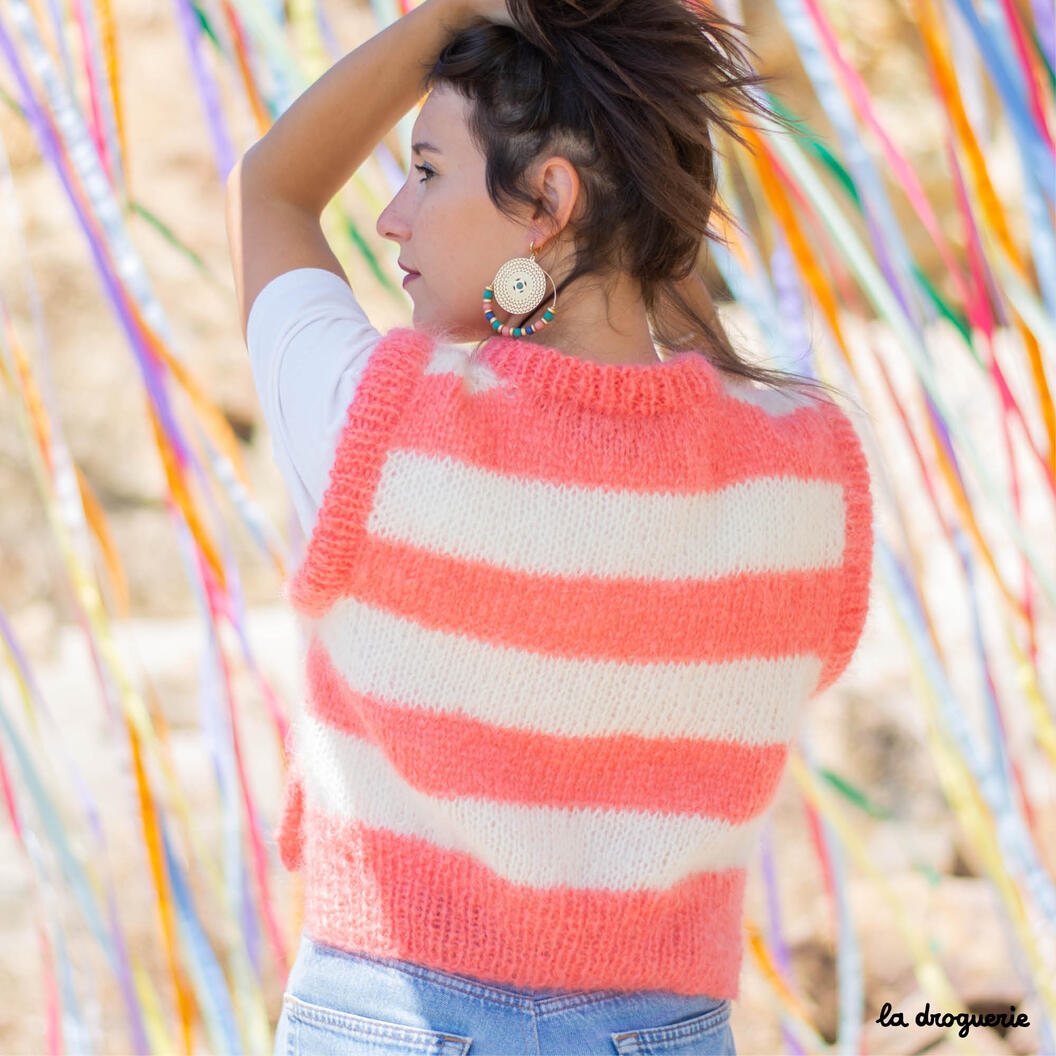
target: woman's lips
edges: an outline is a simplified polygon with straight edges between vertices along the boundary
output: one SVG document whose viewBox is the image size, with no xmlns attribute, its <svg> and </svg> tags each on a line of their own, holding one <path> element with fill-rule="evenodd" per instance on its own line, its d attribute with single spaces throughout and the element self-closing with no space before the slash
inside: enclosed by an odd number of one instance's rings
<svg viewBox="0 0 1056 1056">
<path fill-rule="evenodd" d="M 415 278 L 419 277 L 419 273 L 415 272 L 409 272 L 405 277 L 402 284 L 405 289 L 409 282 Z"/>
</svg>

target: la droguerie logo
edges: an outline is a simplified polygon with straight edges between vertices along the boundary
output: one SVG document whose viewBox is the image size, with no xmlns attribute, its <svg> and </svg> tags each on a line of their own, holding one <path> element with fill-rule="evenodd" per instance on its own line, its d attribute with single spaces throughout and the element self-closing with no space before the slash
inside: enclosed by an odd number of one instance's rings
<svg viewBox="0 0 1056 1056">
<path fill-rule="evenodd" d="M 966 1037 L 970 1028 L 988 1026 L 1009 1028 L 1016 1027 L 1030 1027 L 1028 1015 L 1022 1011 L 1016 1016 L 1014 1005 L 1010 1005 L 1010 1013 L 988 1012 L 984 1014 L 931 1011 L 930 1002 L 926 1002 L 923 1010 L 917 1012 L 914 1021 L 918 1027 L 936 1026 L 947 1028 L 960 1024 L 959 1037 Z M 882 1027 L 907 1027 L 911 1025 L 905 1021 L 901 1010 L 893 1013 L 891 1002 L 885 1002 L 876 1021 Z"/>
</svg>

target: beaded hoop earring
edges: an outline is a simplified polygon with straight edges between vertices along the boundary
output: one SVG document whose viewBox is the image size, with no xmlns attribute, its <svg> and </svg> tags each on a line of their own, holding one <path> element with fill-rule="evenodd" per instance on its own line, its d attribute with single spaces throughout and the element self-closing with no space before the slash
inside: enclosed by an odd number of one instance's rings
<svg viewBox="0 0 1056 1056">
<path fill-rule="evenodd" d="M 504 336 L 518 338 L 536 333 L 551 321 L 556 311 L 557 295 L 556 284 L 550 275 L 535 262 L 534 239 L 530 244 L 530 256 L 512 258 L 502 265 L 494 278 L 493 283 L 485 288 L 483 303 L 485 317 L 494 330 Z M 540 320 L 528 326 L 513 327 L 500 323 L 490 308 L 493 302 L 512 314 L 529 314 L 535 311 L 544 298 L 547 278 L 554 287 L 553 301 Z"/>
</svg>

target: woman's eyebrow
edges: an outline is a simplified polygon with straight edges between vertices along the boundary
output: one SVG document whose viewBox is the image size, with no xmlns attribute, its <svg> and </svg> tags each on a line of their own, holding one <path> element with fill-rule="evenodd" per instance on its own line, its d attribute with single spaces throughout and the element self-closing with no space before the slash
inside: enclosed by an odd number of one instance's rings
<svg viewBox="0 0 1056 1056">
<path fill-rule="evenodd" d="M 412 145 L 412 152 L 421 154 L 420 153 L 427 151 L 439 154 L 443 153 L 439 148 L 427 142 L 419 142 Z"/>
</svg>

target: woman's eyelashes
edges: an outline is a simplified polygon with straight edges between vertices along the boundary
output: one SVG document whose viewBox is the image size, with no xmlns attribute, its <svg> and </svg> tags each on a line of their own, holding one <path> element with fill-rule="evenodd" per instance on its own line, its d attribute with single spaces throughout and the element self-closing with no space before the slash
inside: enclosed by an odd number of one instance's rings
<svg viewBox="0 0 1056 1056">
<path fill-rule="evenodd" d="M 435 175 L 435 171 L 427 166 L 421 165 L 415 165 L 414 168 L 424 174 L 422 179 L 417 182 L 426 183 L 430 176 Z"/>
</svg>

